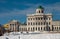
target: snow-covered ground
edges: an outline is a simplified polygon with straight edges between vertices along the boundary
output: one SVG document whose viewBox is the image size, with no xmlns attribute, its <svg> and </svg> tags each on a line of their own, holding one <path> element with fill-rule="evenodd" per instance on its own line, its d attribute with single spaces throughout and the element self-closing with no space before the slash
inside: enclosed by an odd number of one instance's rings
<svg viewBox="0 0 60 39">
<path fill-rule="evenodd" d="M 21 34 L 17 35 L 19 34 L 15 35 L 6 35 L 8 36 L 4 35 L 6 36 L 1 36 L 0 39 L 60 39 L 60 34 L 56 33 L 54 34 Z"/>
</svg>

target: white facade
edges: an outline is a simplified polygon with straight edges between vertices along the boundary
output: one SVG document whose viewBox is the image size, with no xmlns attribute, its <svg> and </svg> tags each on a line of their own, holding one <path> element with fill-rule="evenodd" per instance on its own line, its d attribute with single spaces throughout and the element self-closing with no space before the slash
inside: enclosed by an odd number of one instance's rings
<svg viewBox="0 0 60 39">
<path fill-rule="evenodd" d="M 59 31 L 60 32 L 60 21 L 54 21 L 52 20 L 52 14 L 51 13 L 46 14 L 44 13 L 44 8 L 42 6 L 40 6 L 36 9 L 36 13 L 33 14 L 27 14 L 27 25 L 22 25 L 20 24 L 20 27 L 19 24 L 15 27 L 15 30 L 17 26 L 20 28 L 18 30 L 22 32 L 26 31 L 26 32 L 34 32 L 37 31 L 37 32 L 44 32 L 44 31 L 49 31 L 50 32 L 50 31 Z M 12 29 L 12 27 L 9 28 Z M 13 23 L 10 23 L 13 24 Z M 14 21 L 14 22 L 16 22 Z M 14 23 L 15 24 L 15 23 Z"/>
</svg>

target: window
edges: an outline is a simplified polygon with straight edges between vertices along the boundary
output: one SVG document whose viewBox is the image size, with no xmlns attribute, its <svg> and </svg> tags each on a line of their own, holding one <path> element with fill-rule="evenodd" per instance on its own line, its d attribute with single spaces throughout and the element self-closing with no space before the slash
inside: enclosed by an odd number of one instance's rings
<svg viewBox="0 0 60 39">
<path fill-rule="evenodd" d="M 37 26 L 37 21 L 36 24 Z"/>
<path fill-rule="evenodd" d="M 41 29 L 42 31 L 42 26 Z"/>
<path fill-rule="evenodd" d="M 28 29 L 29 32 L 30 28 L 30 26 Z"/>
<path fill-rule="evenodd" d="M 50 26 L 50 21 L 49 24 Z"/>
<path fill-rule="evenodd" d="M 55 29 L 56 31 L 56 26 Z"/>
<path fill-rule="evenodd" d="M 40 14 L 40 11 L 39 12 Z"/>
<path fill-rule="evenodd" d="M 59 29 L 60 31 L 60 26 Z"/>
<path fill-rule="evenodd" d="M 34 25 L 35 25 L 34 21 L 33 24 Z"/>
<path fill-rule="evenodd" d="M 33 32 L 35 30 L 33 26 Z"/>
<path fill-rule="evenodd" d="M 45 21 L 44 24 L 45 26 Z"/>
<path fill-rule="evenodd" d="M 41 19 L 42 21 L 42 16 Z"/>
<path fill-rule="evenodd" d="M 36 29 L 37 31 L 37 26 Z"/>
<path fill-rule="evenodd" d="M 40 20 L 39 16 L 38 19 L 39 20 Z"/>
<path fill-rule="evenodd" d="M 32 21 L 31 24 L 32 26 Z"/>
<path fill-rule="evenodd" d="M 10 26 L 14 26 L 14 24 L 10 24 Z"/>
<path fill-rule="evenodd" d="M 57 29 L 58 31 L 58 26 Z"/>
<path fill-rule="evenodd" d="M 40 27 L 38 27 L 38 31 L 40 31 Z"/>
<path fill-rule="evenodd" d="M 43 14 L 43 9 L 42 12 Z"/>
<path fill-rule="evenodd" d="M 29 25 L 30 25 L 29 21 L 28 24 Z"/>
<path fill-rule="evenodd" d="M 48 25 L 48 22 L 45 23 Z"/>
<path fill-rule="evenodd" d="M 44 19 L 45 21 L 45 18 Z"/>
<path fill-rule="evenodd" d="M 32 18 L 31 19 L 32 21 Z"/>
<path fill-rule="evenodd" d="M 32 28 L 31 26 L 31 30 L 32 32 Z"/>
<path fill-rule="evenodd" d="M 36 19 L 37 21 L 37 18 Z"/>
<path fill-rule="evenodd" d="M 27 19 L 30 20 L 30 18 Z"/>
<path fill-rule="evenodd" d="M 40 25 L 40 22 L 38 22 L 38 25 Z"/>
</svg>

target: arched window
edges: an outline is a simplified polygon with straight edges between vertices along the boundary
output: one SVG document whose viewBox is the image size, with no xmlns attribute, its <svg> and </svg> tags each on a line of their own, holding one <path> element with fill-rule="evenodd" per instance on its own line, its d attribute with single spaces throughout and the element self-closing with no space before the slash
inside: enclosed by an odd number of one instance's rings
<svg viewBox="0 0 60 39">
<path fill-rule="evenodd" d="M 43 14 L 43 9 L 42 12 Z"/>
<path fill-rule="evenodd" d="M 40 11 L 39 12 L 40 14 Z"/>
</svg>

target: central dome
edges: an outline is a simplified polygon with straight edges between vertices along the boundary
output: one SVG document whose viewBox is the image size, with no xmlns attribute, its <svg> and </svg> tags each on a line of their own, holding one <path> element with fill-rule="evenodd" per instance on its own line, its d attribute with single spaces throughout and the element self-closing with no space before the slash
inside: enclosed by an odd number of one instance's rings
<svg viewBox="0 0 60 39">
<path fill-rule="evenodd" d="M 44 12 L 44 8 L 41 6 L 40 6 L 36 9 L 36 13 L 43 13 Z"/>
<path fill-rule="evenodd" d="M 41 6 L 39 6 L 38 9 L 45 9 Z"/>
</svg>

